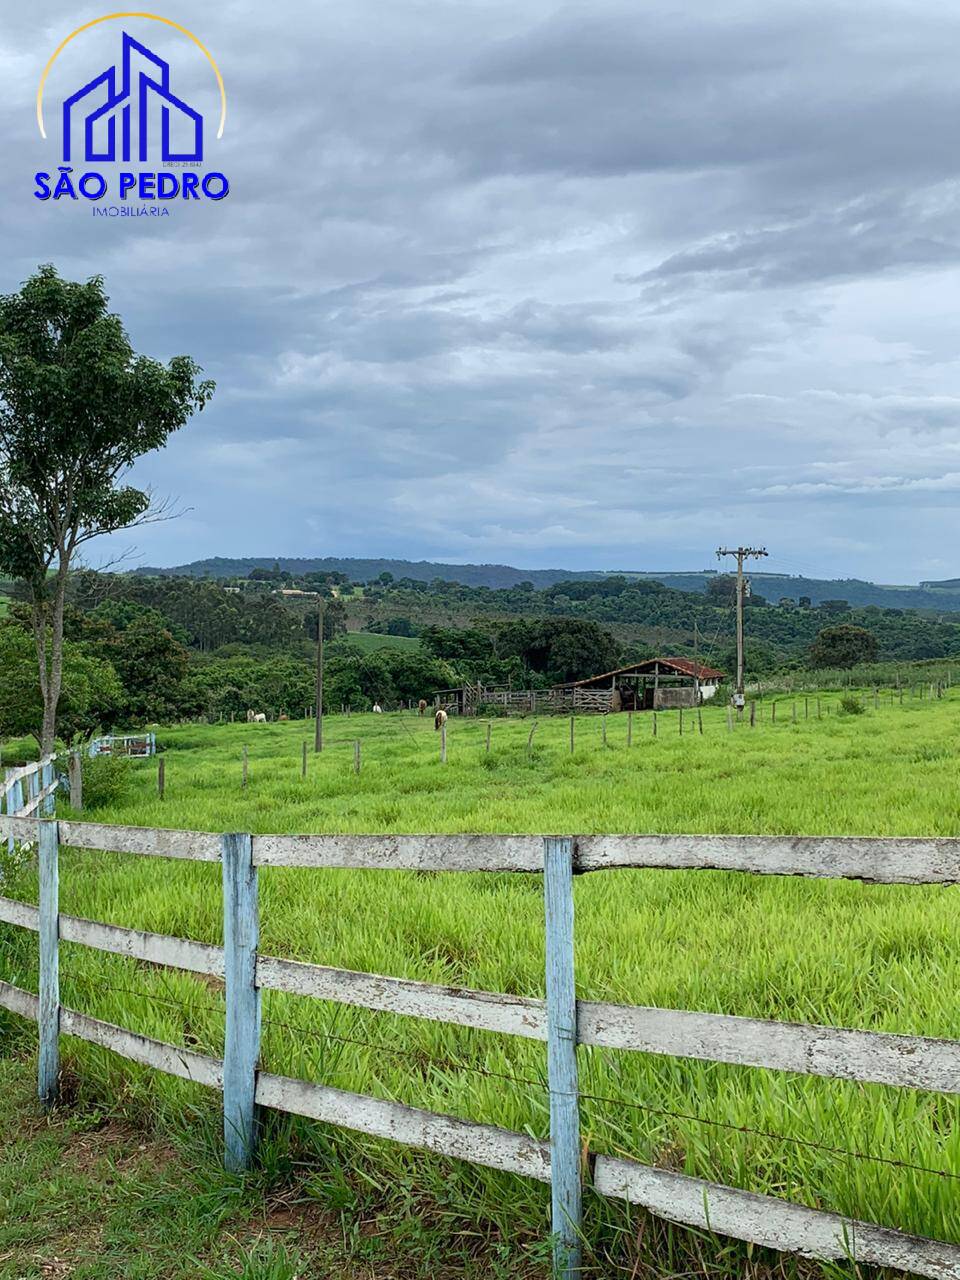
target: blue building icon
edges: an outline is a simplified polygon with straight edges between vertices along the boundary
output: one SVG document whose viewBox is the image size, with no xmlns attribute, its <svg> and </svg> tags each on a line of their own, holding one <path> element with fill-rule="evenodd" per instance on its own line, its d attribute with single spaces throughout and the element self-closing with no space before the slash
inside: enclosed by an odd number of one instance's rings
<svg viewBox="0 0 960 1280">
<path fill-rule="evenodd" d="M 201 161 L 203 157 L 203 117 L 170 91 L 170 65 L 124 31 L 122 66 L 118 88 L 118 67 L 111 66 L 63 102 L 63 157 L 66 162 L 72 161 L 72 133 L 76 108 L 77 126 L 82 118 L 85 163 L 147 161 L 150 111 L 159 109 L 161 132 L 161 157 L 163 161 Z M 176 127 L 178 137 L 186 136 L 193 143 L 184 150 L 174 151 L 171 145 L 171 125 Z M 136 107 L 136 158 L 131 154 L 132 107 Z M 135 75 L 131 63 L 136 54 L 148 67 L 139 66 Z M 82 116 L 82 110 L 100 100 L 100 104 Z"/>
</svg>

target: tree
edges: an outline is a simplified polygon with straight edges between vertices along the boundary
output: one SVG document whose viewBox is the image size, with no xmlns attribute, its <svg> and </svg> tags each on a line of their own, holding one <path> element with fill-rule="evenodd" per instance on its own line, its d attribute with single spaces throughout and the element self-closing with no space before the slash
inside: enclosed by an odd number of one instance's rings
<svg viewBox="0 0 960 1280">
<path fill-rule="evenodd" d="M 52 265 L 44 265 L 16 293 L 0 296 L 0 570 L 23 582 L 29 602 L 42 700 L 41 751 L 52 750 L 63 677 L 63 619 L 68 576 L 77 549 L 97 536 L 132 527 L 157 516 L 149 494 L 122 482 L 129 468 L 141 455 L 161 447 L 213 395 L 213 382 L 199 380 L 200 368 L 189 356 L 175 356 L 166 365 L 134 352 L 119 317 L 109 312 L 101 276 L 82 283 L 63 280 Z"/>
<path fill-rule="evenodd" d="M 716 574 L 708 579 L 706 583 L 706 596 L 709 603 L 719 607 L 732 607 L 736 606 L 737 584 L 736 576 L 729 574 Z"/>
<path fill-rule="evenodd" d="M 182 684 L 188 668 L 189 656 L 186 650 L 162 624 L 146 616 L 134 621 L 119 634 L 113 648 L 112 661 L 124 688 L 125 709 L 134 721 L 157 721 L 167 719 L 176 713 L 182 702 Z"/>
<path fill-rule="evenodd" d="M 871 662 L 877 660 L 878 644 L 874 635 L 865 629 L 848 623 L 820 630 L 809 651 L 811 664 L 815 667 L 850 667 L 862 662 Z"/>
<path fill-rule="evenodd" d="M 109 662 L 91 655 L 80 645 L 66 641 L 63 653 L 64 693 L 58 704 L 57 729 L 63 738 L 70 739 L 77 732 L 91 732 L 100 725 L 108 724 L 123 700 L 123 691 L 116 673 Z M 38 677 L 35 649 L 29 633 L 13 622 L 0 623 L 0 669 L 4 673 L 0 685 L 0 734 L 14 736 L 31 734 L 39 739 L 38 727 L 42 724 L 43 699 Z"/>
</svg>

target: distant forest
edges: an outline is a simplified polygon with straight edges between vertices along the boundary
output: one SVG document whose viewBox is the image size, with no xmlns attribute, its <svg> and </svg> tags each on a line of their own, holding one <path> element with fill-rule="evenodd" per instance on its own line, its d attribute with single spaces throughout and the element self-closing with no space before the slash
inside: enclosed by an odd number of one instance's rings
<svg viewBox="0 0 960 1280">
<path fill-rule="evenodd" d="M 527 576 L 505 587 L 395 574 L 387 568 L 368 580 L 328 567 L 290 569 L 272 560 L 230 577 L 79 572 L 71 576 L 65 630 L 66 687 L 57 730 L 65 737 L 97 727 L 204 716 L 242 717 L 250 709 L 300 716 L 312 705 L 318 618 L 323 613 L 326 648 L 325 709 L 412 702 L 468 681 L 538 688 L 577 679 L 658 654 L 694 656 L 729 673 L 735 666 L 735 578 L 713 573 L 684 591 L 656 579 L 633 575 L 570 576 L 539 586 Z M 776 585 L 771 599 L 758 591 L 759 575 L 746 602 L 746 665 L 749 678 L 869 663 L 903 664 L 960 657 L 960 613 L 858 603 L 840 593 L 852 584 L 830 582 L 830 597 L 786 593 L 783 579 L 765 578 Z M 36 666 L 27 612 L 12 584 L 0 584 L 9 597 L 6 617 L 0 617 L 0 735 L 29 733 L 37 718 Z"/>
<path fill-rule="evenodd" d="M 307 574 L 339 573 L 356 582 L 369 584 L 388 572 L 393 578 L 429 582 L 437 579 L 473 587 L 507 589 L 528 582 L 540 590 L 561 582 L 595 580 L 607 577 L 642 578 L 682 592 L 705 593 L 711 580 L 722 575 L 722 569 L 681 572 L 619 571 L 587 571 L 560 569 L 524 569 L 498 564 L 452 564 L 440 562 L 336 557 L 310 558 L 268 557 L 227 558 L 214 557 L 167 569 L 149 567 L 136 570 L 136 576 L 169 576 L 218 579 L 246 578 L 253 569 L 278 569 L 297 579 Z M 754 572 L 749 575 L 755 591 L 774 603 L 785 597 L 797 603 L 805 597 L 814 605 L 841 598 L 852 605 L 918 609 L 936 612 L 960 612 L 960 578 L 901 586 L 876 584 L 858 579 L 822 579 Z"/>
</svg>

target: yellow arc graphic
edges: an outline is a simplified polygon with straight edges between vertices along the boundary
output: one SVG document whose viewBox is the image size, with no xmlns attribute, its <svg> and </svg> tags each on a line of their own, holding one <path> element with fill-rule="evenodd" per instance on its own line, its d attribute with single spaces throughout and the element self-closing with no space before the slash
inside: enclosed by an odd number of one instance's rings
<svg viewBox="0 0 960 1280">
<path fill-rule="evenodd" d="M 70 41 L 83 32 L 101 23 L 112 20 L 131 18 L 139 18 L 157 21 L 175 29 L 189 38 L 202 52 L 209 62 L 217 79 L 221 103 L 220 117 L 217 138 L 221 138 L 224 131 L 226 116 L 226 93 L 223 79 L 215 60 L 203 43 L 187 28 L 172 20 L 155 14 L 144 12 L 119 12 L 102 16 L 84 24 L 73 31 L 62 41 L 48 60 L 41 77 L 37 93 L 37 118 L 41 136 L 46 139 L 43 115 L 43 94 L 46 81 L 55 61 Z"/>
</svg>

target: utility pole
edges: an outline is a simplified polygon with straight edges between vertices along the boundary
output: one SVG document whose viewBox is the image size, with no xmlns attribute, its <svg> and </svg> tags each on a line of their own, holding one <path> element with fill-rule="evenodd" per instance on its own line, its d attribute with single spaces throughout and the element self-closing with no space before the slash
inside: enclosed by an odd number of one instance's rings
<svg viewBox="0 0 960 1280">
<path fill-rule="evenodd" d="M 765 548 L 753 548 L 741 546 L 735 549 L 717 548 L 717 559 L 730 555 L 736 558 L 737 566 L 736 605 L 737 671 L 735 701 L 738 718 L 742 718 L 744 703 L 744 657 L 743 634 L 743 605 L 745 584 L 743 570 L 745 559 L 766 557 L 768 553 Z"/>
<path fill-rule="evenodd" d="M 318 603 L 318 630 L 316 664 L 315 698 L 316 702 L 315 729 L 315 743 L 314 748 L 316 753 L 322 752 L 323 746 L 323 673 L 324 651 L 324 611 L 322 603 Z"/>
</svg>

